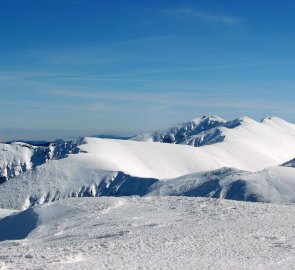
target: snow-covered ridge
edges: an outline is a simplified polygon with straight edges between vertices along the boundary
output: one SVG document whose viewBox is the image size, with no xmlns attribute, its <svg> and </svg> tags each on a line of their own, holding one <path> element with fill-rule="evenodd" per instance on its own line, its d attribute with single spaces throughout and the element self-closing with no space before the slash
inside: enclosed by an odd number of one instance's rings
<svg viewBox="0 0 295 270">
<path fill-rule="evenodd" d="M 282 164 L 282 166 L 289 167 L 294 167 L 295 169 L 295 158 L 291 160 Z"/>
<path fill-rule="evenodd" d="M 163 143 L 111 140 L 102 140 L 90 138 L 84 139 L 87 143 L 81 146 L 103 169 L 111 171 L 122 171 L 133 176 L 158 178 L 159 179 L 172 178 L 196 172 L 213 170 L 225 167 L 230 167 L 253 172 L 258 171 L 270 166 L 277 166 L 295 157 L 295 125 L 288 123 L 283 120 L 276 118 L 266 119 L 261 122 L 258 122 L 247 117 L 243 117 L 226 123 L 231 127 L 218 127 L 224 139 L 222 142 L 200 147 L 192 147 L 185 145 Z"/>
<path fill-rule="evenodd" d="M 202 146 L 197 149 L 177 146 L 159 146 L 148 142 L 144 144 L 134 141 L 111 140 L 90 138 L 68 141 L 60 141 L 44 146 L 36 146 L 24 143 L 0 144 L 0 182 L 3 182 L 24 172 L 33 169 L 51 160 L 60 159 L 81 151 L 89 152 L 89 156 L 95 163 L 98 168 L 111 171 L 120 171 L 134 176 L 158 178 L 160 179 L 177 177 L 182 175 L 201 171 L 217 169 L 225 166 L 252 171 L 260 170 L 268 166 L 279 165 L 295 156 L 294 148 L 295 144 L 295 126 L 277 118 L 266 119 L 259 123 L 247 117 L 243 117 L 230 121 L 226 121 L 218 117 L 201 117 L 181 124 L 170 129 L 171 133 L 157 133 L 162 140 L 167 135 L 176 140 L 174 144 L 184 144 Z"/>
<path fill-rule="evenodd" d="M 185 122 L 179 123 L 169 128 L 156 131 L 135 136 L 129 139 L 132 140 L 150 142 L 157 142 L 189 145 L 197 147 L 214 144 L 220 142 L 224 141 L 226 137 L 227 129 L 234 129 L 239 126 L 244 124 L 245 125 L 249 124 L 251 125 L 260 124 L 252 119 L 246 116 L 227 121 L 217 116 L 202 116 Z M 275 117 L 269 117 L 263 119 L 260 123 L 265 124 L 272 124 L 275 126 L 283 125 L 281 126 L 289 126 L 294 129 L 294 125 L 287 122 L 279 118 Z"/>
<path fill-rule="evenodd" d="M 1 145 L 12 149 L 3 150 L 1 163 L 13 168 L 12 164 L 19 164 L 22 169 L 13 175 L 12 179 L 0 185 L 0 206 L 6 208 L 26 208 L 33 205 L 69 197 L 113 195 L 113 196 L 130 195 L 176 195 L 217 197 L 241 200 L 286 202 L 294 202 L 293 186 L 294 178 L 294 168 L 290 168 L 278 166 L 294 158 L 295 154 L 295 126 L 277 118 L 266 119 L 260 123 L 246 117 L 232 122 L 232 127 L 219 127 L 225 137 L 222 142 L 200 147 L 192 147 L 187 145 L 94 138 L 88 138 L 70 143 L 61 142 L 48 152 L 48 148 L 41 148 L 17 143 L 13 145 Z M 43 152 L 35 158 L 40 148 Z M 264 169 L 273 166 L 277 166 L 272 169 Z M 36 161 L 32 162 L 34 156 Z M 232 169 L 221 169 L 225 167 Z"/>
<path fill-rule="evenodd" d="M 91 167 L 87 163 L 81 164 L 81 162 L 73 163 L 75 167 L 69 168 L 64 159 L 61 162 L 65 163 L 59 167 L 55 167 L 55 170 L 47 171 L 48 168 L 39 167 L 34 171 L 29 172 L 12 180 L 0 185 L 0 208 L 23 209 L 39 204 L 51 202 L 70 197 L 126 196 L 181 196 L 218 198 L 243 201 L 280 203 L 295 203 L 295 169 L 288 167 L 271 167 L 255 173 L 246 171 L 242 171 L 232 168 L 223 168 L 216 170 L 191 174 L 172 179 L 168 179 L 142 178 L 128 175 L 121 172 L 112 172 L 104 171 Z M 56 160 L 47 165 L 53 166 Z"/>
<path fill-rule="evenodd" d="M 131 138 L 130 140 L 152 142 L 158 142 L 180 144 L 187 144 L 195 146 L 200 146 L 208 144 L 212 144 L 223 140 L 223 138 L 219 131 L 216 127 L 222 126 L 227 123 L 224 119 L 214 116 L 208 117 L 205 116 L 197 118 L 181 123 L 175 125 L 175 126 L 165 129 L 159 130 L 154 132 L 142 134 Z"/>
<path fill-rule="evenodd" d="M 0 183 L 2 183 L 27 171 L 34 169 L 39 166 L 51 160 L 65 158 L 68 154 L 72 154 L 80 152 L 78 145 L 82 143 L 82 138 L 77 140 L 65 141 L 59 141 L 51 143 L 47 146 L 39 146 L 31 145 L 27 143 L 19 142 L 15 142 L 8 144 L 0 143 Z"/>
</svg>

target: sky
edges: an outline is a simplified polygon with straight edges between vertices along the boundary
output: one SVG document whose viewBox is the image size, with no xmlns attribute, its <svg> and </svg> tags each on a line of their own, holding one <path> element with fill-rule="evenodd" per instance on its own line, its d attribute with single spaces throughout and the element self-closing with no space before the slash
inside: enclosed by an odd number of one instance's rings
<svg viewBox="0 0 295 270">
<path fill-rule="evenodd" d="M 107 133 L 118 135 L 129 135 L 166 127 L 178 122 L 205 115 L 216 115 L 228 119 L 246 115 L 258 120 L 266 116 L 278 116 L 295 124 L 295 24 L 295 1 L 259 0 L 212 0 L 208 1 L 192 0 L 133 0 L 0 0 L 0 141 L 15 139 L 50 139 Z"/>
</svg>

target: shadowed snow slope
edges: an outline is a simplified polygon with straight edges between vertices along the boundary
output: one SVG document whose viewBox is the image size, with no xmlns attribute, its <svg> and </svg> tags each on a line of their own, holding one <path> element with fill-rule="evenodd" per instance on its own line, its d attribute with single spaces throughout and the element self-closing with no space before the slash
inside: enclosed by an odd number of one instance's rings
<svg viewBox="0 0 295 270">
<path fill-rule="evenodd" d="M 282 166 L 289 167 L 295 167 L 295 158 L 283 164 L 282 165 Z"/>
<path fill-rule="evenodd" d="M 156 182 L 148 189 L 147 194 L 151 196 L 184 196 L 222 198 L 234 200 L 270 202 L 277 203 L 295 203 L 295 168 L 271 167 L 255 173 L 244 171 L 239 171 L 235 169 L 225 168 L 213 171 L 187 175 L 174 179 Z"/>
<path fill-rule="evenodd" d="M 161 180 L 153 178 L 143 178 L 127 175 L 121 172 L 110 172 L 97 169 L 90 163 L 84 160 L 80 161 L 75 154 L 70 158 L 74 159 L 69 163 L 67 159 L 51 162 L 39 167 L 34 171 L 29 172 L 0 185 L 0 208 L 23 209 L 46 202 L 50 202 L 70 197 L 124 196 L 136 195 L 143 196 L 179 196 L 202 197 L 222 198 L 234 200 L 249 201 L 255 201 L 279 203 L 295 203 L 295 168 L 278 166 L 265 169 L 256 173 L 229 168 L 224 168 L 212 171 L 202 172 L 186 175 L 173 179 L 165 179 Z"/>
<path fill-rule="evenodd" d="M 0 245 L 0 269 L 7 269 L 81 269 L 265 269 L 293 269 L 295 263 L 294 250 L 295 246 L 294 242 L 295 206 L 237 202 L 233 201 L 183 197 L 131 198 L 108 198 L 81 198 L 62 200 L 58 202 L 44 205 L 18 213 L 6 219 L 0 220 L 0 228 L 6 227 L 5 235 L 1 229 L 1 240 L 12 238 L 16 240 L 2 241 Z M 20 230 L 18 235 L 14 235 L 16 227 Z M 30 223 L 32 227 L 24 226 L 25 222 Z M 7 226 L 9 219 L 10 231 Z"/>
</svg>

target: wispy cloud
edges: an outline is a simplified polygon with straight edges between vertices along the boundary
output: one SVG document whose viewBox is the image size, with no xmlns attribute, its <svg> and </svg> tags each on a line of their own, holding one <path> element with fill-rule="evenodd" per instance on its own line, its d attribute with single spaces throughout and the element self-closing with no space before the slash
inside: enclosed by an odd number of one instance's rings
<svg viewBox="0 0 295 270">
<path fill-rule="evenodd" d="M 164 14 L 175 17 L 183 19 L 186 18 L 193 18 L 198 19 L 204 21 L 223 24 L 225 25 L 229 25 L 233 26 L 238 24 L 241 23 L 242 19 L 237 17 L 226 15 L 216 14 L 198 11 L 198 10 L 191 8 L 182 8 L 180 9 L 172 9 L 166 10 L 165 9 Z"/>
<path fill-rule="evenodd" d="M 158 106 L 153 108 L 163 109 L 162 106 L 165 106 L 170 109 L 178 107 L 203 108 L 209 108 L 228 109 L 254 111 L 272 111 L 275 107 L 277 113 L 285 112 L 287 111 L 295 113 L 294 102 L 291 101 L 282 103 L 281 101 L 266 100 L 257 97 L 256 100 L 249 98 L 238 96 L 232 93 L 223 93 L 219 95 L 216 93 L 199 93 L 195 92 L 165 93 L 139 92 L 138 93 L 123 91 L 125 93 L 105 91 L 81 91 L 65 89 L 47 90 L 48 94 L 73 98 L 79 98 L 87 100 L 96 101 L 86 109 L 94 111 L 108 108 L 108 105 L 101 107 L 100 103 L 96 104 L 97 101 L 102 102 L 110 102 L 106 104 L 111 104 L 114 102 L 119 102 L 119 107 L 120 109 L 124 108 L 130 110 L 125 102 L 137 104 L 137 106 L 141 106 L 140 104 L 144 103 L 143 107 Z"/>
</svg>

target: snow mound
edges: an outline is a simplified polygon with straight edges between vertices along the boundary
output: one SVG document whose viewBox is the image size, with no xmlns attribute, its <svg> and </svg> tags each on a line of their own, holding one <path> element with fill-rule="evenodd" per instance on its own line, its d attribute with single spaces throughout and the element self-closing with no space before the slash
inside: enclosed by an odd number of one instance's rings
<svg viewBox="0 0 295 270">
<path fill-rule="evenodd" d="M 205 172 L 183 176 L 178 178 L 164 181 L 159 181 L 150 186 L 146 195 L 153 196 L 181 196 L 202 197 L 221 198 L 233 200 L 259 202 L 286 203 L 295 203 L 295 168 L 279 167 L 271 167 L 255 173 L 245 171 L 241 171 L 231 168 L 225 168 L 213 171 Z"/>
<path fill-rule="evenodd" d="M 37 224 L 37 216 L 33 209 L 31 209 L 31 208 L 19 213 L 13 214 L 2 219 L 0 219 L 0 230 L 1 232 L 0 237 L 0 241 L 11 240 L 18 240 L 23 239 L 28 236 L 30 232 L 36 228 Z"/>
</svg>

